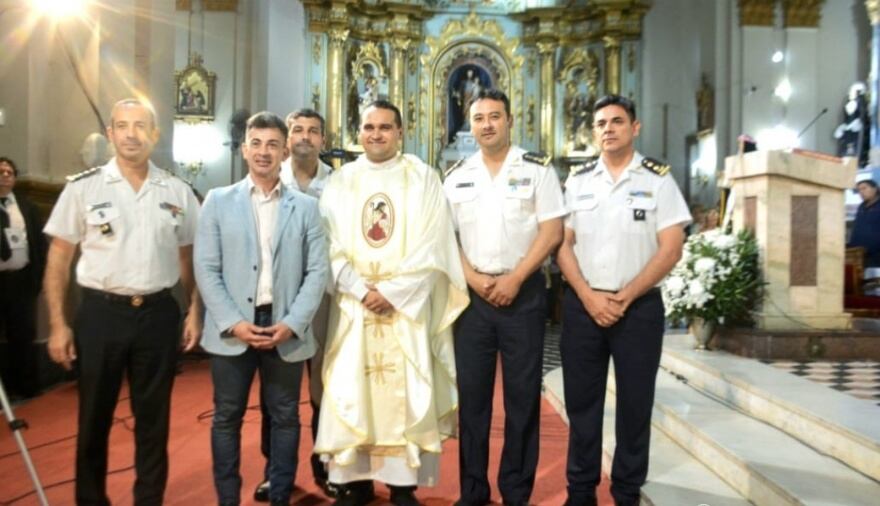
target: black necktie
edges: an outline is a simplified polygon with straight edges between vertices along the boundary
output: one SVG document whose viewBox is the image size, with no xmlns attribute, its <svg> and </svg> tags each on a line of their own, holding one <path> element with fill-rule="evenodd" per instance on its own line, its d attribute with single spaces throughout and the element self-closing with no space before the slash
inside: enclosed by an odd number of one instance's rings
<svg viewBox="0 0 880 506">
<path fill-rule="evenodd" d="M 10 220 L 8 212 L 5 208 L 9 197 L 0 197 L 0 223 L 0 260 L 5 261 L 11 257 L 11 250 L 6 233 L 6 229 L 10 226 Z"/>
</svg>

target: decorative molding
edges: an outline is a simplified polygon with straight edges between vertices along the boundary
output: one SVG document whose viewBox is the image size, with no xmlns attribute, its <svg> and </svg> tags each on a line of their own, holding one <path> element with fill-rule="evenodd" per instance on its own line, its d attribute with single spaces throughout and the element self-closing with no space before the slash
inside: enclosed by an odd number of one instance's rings
<svg viewBox="0 0 880 506">
<path fill-rule="evenodd" d="M 368 41 L 363 43 L 359 46 L 357 54 L 352 62 L 350 69 L 353 77 L 364 77 L 364 65 L 371 62 L 377 69 L 379 73 L 378 78 L 383 78 L 387 76 L 385 53 L 379 45 L 372 41 Z"/>
<path fill-rule="evenodd" d="M 776 0 L 738 0 L 738 4 L 740 17 L 740 26 L 767 26 L 772 27 L 775 23 Z"/>
<path fill-rule="evenodd" d="M 314 110 L 321 110 L 320 104 L 321 100 L 320 85 L 318 84 L 314 84 L 312 90 L 312 95 L 311 99 L 312 105 Z"/>
<path fill-rule="evenodd" d="M 312 50 L 312 55 L 315 65 L 319 65 L 321 63 L 322 45 L 321 35 L 316 35 L 312 38 L 314 38 Z"/>
<path fill-rule="evenodd" d="M 529 96 L 528 103 L 526 113 L 526 135 L 530 140 L 534 138 L 535 130 L 536 106 L 535 101 L 533 96 Z"/>
<path fill-rule="evenodd" d="M 872 25 L 880 24 L 880 0 L 865 0 L 865 4 L 868 15 Z"/>
<path fill-rule="evenodd" d="M 799 27 L 812 28 L 818 28 L 820 23 L 822 8 L 825 0 L 782 0 L 784 24 L 787 28 Z"/>
<path fill-rule="evenodd" d="M 344 44 L 347 39 L 348 39 L 349 31 L 348 29 L 340 28 L 331 28 L 328 32 L 330 42 L 332 46 L 341 48 Z"/>
<path fill-rule="evenodd" d="M 620 93 L 621 82 L 620 81 L 620 40 L 611 36 L 604 36 L 603 41 L 605 52 L 605 93 L 614 94 Z"/>
</svg>

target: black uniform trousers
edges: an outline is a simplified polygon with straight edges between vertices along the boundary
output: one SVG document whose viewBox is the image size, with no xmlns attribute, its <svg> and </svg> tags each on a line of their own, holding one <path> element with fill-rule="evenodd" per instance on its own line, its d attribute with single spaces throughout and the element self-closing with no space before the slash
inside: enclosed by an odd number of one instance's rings
<svg viewBox="0 0 880 506">
<path fill-rule="evenodd" d="M 598 326 L 589 315 L 574 292 L 567 287 L 563 302 L 563 325 L 560 347 L 563 370 L 565 403 L 570 426 L 567 471 L 569 501 L 572 506 L 595 504 L 595 488 L 599 483 L 601 473 L 603 418 L 609 357 L 614 361 L 616 385 L 616 444 L 611 473 L 611 493 L 618 505 L 638 504 L 641 487 L 647 476 L 652 411 L 656 376 L 661 356 L 664 327 L 664 306 L 659 290 L 653 289 L 632 303 L 623 317 L 609 329 Z"/>
<path fill-rule="evenodd" d="M 167 444 L 169 429 L 170 399 L 180 341 L 179 334 L 180 308 L 168 291 L 138 307 L 118 301 L 110 300 L 95 292 L 84 290 L 74 329 L 79 379 L 79 406 L 76 465 L 76 502 L 81 505 L 110 505 L 106 492 L 108 439 L 123 378 L 127 375 L 131 410 L 134 416 L 135 464 L 134 505 L 162 505 L 168 470 Z"/>
<path fill-rule="evenodd" d="M 40 390 L 38 370 L 38 355 L 35 347 L 37 294 L 32 294 L 26 289 L 31 283 L 30 265 L 18 271 L 0 271 L 0 325 L 5 331 L 7 343 L 7 373 L 4 377 L 8 393 L 21 395 L 28 398 L 37 395 Z"/>
<path fill-rule="evenodd" d="M 539 270 L 524 282 L 518 295 L 510 306 L 495 308 L 471 290 L 470 295 L 471 303 L 456 322 L 454 343 L 459 394 L 460 438 L 460 475 L 461 499 L 464 504 L 487 504 L 491 498 L 487 473 L 489 454 L 489 438 L 497 360 L 499 352 L 501 357 L 505 418 L 504 441 L 498 478 L 498 486 L 506 504 L 526 504 L 533 490 L 539 451 L 540 402 L 546 309 L 546 293 L 543 276 Z"/>
</svg>

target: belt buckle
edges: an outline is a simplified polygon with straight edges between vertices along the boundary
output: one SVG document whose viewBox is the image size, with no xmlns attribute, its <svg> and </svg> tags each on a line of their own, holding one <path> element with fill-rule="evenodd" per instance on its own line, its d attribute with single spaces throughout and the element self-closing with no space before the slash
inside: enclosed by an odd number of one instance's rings
<svg viewBox="0 0 880 506">
<path fill-rule="evenodd" d="M 132 307 L 137 307 L 135 308 L 142 306 L 144 302 L 144 299 L 142 295 L 135 295 L 130 298 L 130 303 Z"/>
</svg>

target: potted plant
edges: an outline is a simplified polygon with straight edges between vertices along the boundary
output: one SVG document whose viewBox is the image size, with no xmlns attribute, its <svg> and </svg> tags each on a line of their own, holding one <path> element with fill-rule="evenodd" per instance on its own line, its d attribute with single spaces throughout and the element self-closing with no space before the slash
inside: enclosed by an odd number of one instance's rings
<svg viewBox="0 0 880 506">
<path fill-rule="evenodd" d="M 735 235 L 715 229 L 690 236 L 685 243 L 682 257 L 661 286 L 667 318 L 675 323 L 688 322 L 692 334 L 697 338 L 697 349 L 707 349 L 708 342 L 718 326 L 752 323 L 751 310 L 762 300 L 764 284 L 759 271 L 758 247 L 756 241 L 750 232 L 744 230 Z"/>
</svg>

